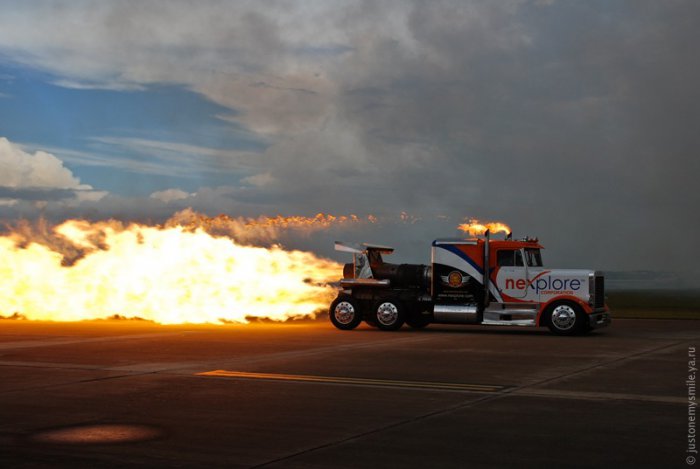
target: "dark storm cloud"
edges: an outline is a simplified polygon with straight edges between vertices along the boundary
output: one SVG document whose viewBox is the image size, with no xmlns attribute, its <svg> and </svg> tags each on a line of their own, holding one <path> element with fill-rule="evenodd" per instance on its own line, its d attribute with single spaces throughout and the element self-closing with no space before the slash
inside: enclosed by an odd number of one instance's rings
<svg viewBox="0 0 700 469">
<path fill-rule="evenodd" d="M 371 153 L 382 156 L 376 167 L 397 183 L 384 195 L 397 204 L 407 200 L 422 211 L 439 210 L 507 219 L 519 233 L 540 233 L 561 259 L 576 264 L 587 260 L 605 266 L 616 264 L 631 268 L 657 266 L 695 268 L 682 253 L 658 247 L 671 230 L 674 240 L 689 241 L 700 226 L 691 209 L 700 202 L 696 180 L 700 170 L 696 153 L 700 142 L 694 123 L 700 122 L 698 95 L 699 61 L 691 49 L 700 37 L 692 20 L 700 11 L 700 4 L 684 2 L 660 3 L 557 3 L 540 8 L 525 3 L 514 9 L 496 4 L 484 9 L 475 27 L 433 4 L 419 3 L 411 12 L 409 25 L 414 38 L 425 48 L 422 54 L 413 53 L 388 38 L 379 38 L 358 62 L 373 66 L 363 75 L 379 79 L 346 92 L 343 107 L 349 119 L 363 127 L 362 136 Z M 398 154 L 388 154 L 389 143 L 403 142 L 400 151 L 429 144 L 432 157 L 411 168 Z M 686 223 L 683 232 L 670 227 L 680 222 Z M 386 66 L 393 72 L 387 79 Z"/>
<path fill-rule="evenodd" d="M 83 204 L 94 212 L 160 216 L 189 204 L 206 213 L 225 211 L 233 214 L 396 213 L 405 210 L 431 220 L 439 214 L 504 220 L 512 225 L 517 235 L 540 235 L 554 263 L 610 269 L 697 270 L 694 259 L 684 249 L 700 226 L 694 207 L 700 204 L 698 147 L 700 61 L 694 49 L 700 38 L 694 19 L 700 17 L 700 3 L 691 1 L 507 2 L 320 2 L 303 9 L 285 3 L 245 4 L 205 3 L 188 16 L 178 14 L 190 4 L 151 2 L 140 8 L 137 23 L 149 28 L 133 28 L 131 9 L 115 4 L 94 8 L 94 28 L 83 32 L 89 42 L 57 33 L 53 43 L 64 44 L 58 60 L 50 47 L 33 51 L 43 67 L 73 79 L 105 80 L 108 86 L 177 82 L 237 112 L 230 119 L 270 143 L 236 179 L 236 187 L 200 189 L 195 196 L 168 202 L 127 203 L 127 198 L 111 197 Z M 422 242 L 426 247 L 437 225 L 429 222 L 404 229 L 366 227 L 368 241 L 387 242 L 412 251 Z M 153 47 L 154 31 L 161 42 Z"/>
</svg>

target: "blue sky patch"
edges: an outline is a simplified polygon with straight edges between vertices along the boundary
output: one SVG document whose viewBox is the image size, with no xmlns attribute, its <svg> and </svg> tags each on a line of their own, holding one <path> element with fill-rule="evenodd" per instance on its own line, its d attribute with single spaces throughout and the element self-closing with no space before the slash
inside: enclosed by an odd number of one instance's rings
<svg viewBox="0 0 700 469">
<path fill-rule="evenodd" d="M 230 185 L 245 175 L 216 162 L 225 159 L 227 152 L 261 153 L 267 147 L 265 143 L 234 123 L 219 117 L 235 117 L 236 111 L 212 102 L 205 97 L 181 86 L 169 85 L 149 85 L 140 90 L 73 89 L 55 85 L 53 77 L 44 73 L 0 65 L 0 135 L 33 150 L 45 150 L 61 158 L 76 176 L 97 188 L 124 195 L 144 195 L 173 186 L 192 192 L 202 185 Z"/>
</svg>

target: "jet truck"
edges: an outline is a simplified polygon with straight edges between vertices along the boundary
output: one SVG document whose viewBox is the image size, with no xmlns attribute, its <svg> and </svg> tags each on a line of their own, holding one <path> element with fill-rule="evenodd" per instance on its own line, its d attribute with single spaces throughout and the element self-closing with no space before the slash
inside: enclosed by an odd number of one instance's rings
<svg viewBox="0 0 700 469">
<path fill-rule="evenodd" d="M 556 335 L 573 335 L 586 333 L 592 329 L 607 326 L 612 319 L 605 301 L 604 277 L 601 272 L 589 270 L 549 269 L 544 267 L 538 239 L 527 238 L 514 240 L 510 234 L 504 239 L 491 239 L 488 230 L 484 236 L 472 239 L 438 239 L 432 242 L 431 265 L 395 264 L 385 262 L 383 258 L 394 250 L 386 245 L 335 243 L 336 250 L 352 253 L 354 261 L 345 265 L 338 295 L 330 306 L 329 315 L 334 326 L 342 330 L 353 330 L 363 321 L 382 330 L 398 330 L 404 323 L 414 328 L 422 328 L 431 323 L 547 327 Z"/>
</svg>

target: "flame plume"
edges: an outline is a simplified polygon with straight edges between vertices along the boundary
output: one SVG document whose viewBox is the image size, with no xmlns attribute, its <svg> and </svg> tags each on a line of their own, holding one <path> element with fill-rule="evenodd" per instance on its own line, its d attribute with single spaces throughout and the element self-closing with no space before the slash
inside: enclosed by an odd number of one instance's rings
<svg viewBox="0 0 700 469">
<path fill-rule="evenodd" d="M 492 233 L 502 232 L 507 234 L 512 232 L 511 228 L 507 225 L 501 222 L 488 222 L 482 223 L 475 219 L 471 219 L 467 221 L 469 222 L 458 225 L 458 229 L 470 234 L 472 236 L 484 235 L 487 230 L 488 230 Z"/>
<path fill-rule="evenodd" d="M 377 218 L 370 214 L 365 219 L 354 214 L 346 215 L 334 215 L 319 213 L 313 217 L 295 216 L 260 216 L 256 218 L 242 217 L 233 217 L 223 214 L 214 217 L 210 217 L 196 212 L 191 209 L 185 209 L 172 216 L 166 223 L 166 227 L 182 226 L 190 232 L 200 228 L 211 234 L 228 236 L 243 244 L 258 244 L 278 239 L 282 232 L 297 232 L 308 235 L 313 232 L 335 227 L 377 222 Z"/>
<path fill-rule="evenodd" d="M 338 279 L 341 266 L 333 261 L 320 258 L 309 252 L 287 251 L 278 246 L 266 248 L 241 245 L 230 238 L 213 236 L 200 228 L 190 229 L 179 225 L 162 227 L 137 224 L 125 226 L 118 222 L 95 222 L 69 220 L 54 228 L 51 233 L 33 241 L 19 231 L 0 237 L 0 274 L 3 280 L 0 284 L 0 316 L 17 316 L 38 320 L 71 321 L 114 317 L 137 317 L 165 324 L 246 322 L 251 318 L 282 320 L 313 315 L 319 309 L 325 309 L 337 292 L 327 283 Z"/>
</svg>

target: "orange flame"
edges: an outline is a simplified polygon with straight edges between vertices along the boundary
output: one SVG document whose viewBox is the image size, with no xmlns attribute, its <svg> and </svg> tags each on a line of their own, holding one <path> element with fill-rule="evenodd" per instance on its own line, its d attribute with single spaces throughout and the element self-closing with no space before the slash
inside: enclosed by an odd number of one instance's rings
<svg viewBox="0 0 700 469">
<path fill-rule="evenodd" d="M 319 309 L 325 309 L 337 292 L 327 283 L 338 279 L 341 265 L 308 252 L 287 251 L 278 246 L 264 247 L 244 246 L 227 237 L 216 237 L 199 228 L 191 229 L 181 226 L 162 227 L 134 224 L 125 227 L 119 222 L 92 222 L 69 220 L 54 228 L 48 238 L 33 240 L 18 232 L 0 237 L 0 277 L 0 316 L 16 316 L 39 320 L 70 321 L 114 317 L 137 317 L 165 324 L 246 322 L 251 318 L 282 320 L 314 315 Z M 48 246 L 57 239 L 62 240 L 63 246 Z"/>
<path fill-rule="evenodd" d="M 325 228 L 337 224 L 341 224 L 351 222 L 356 223 L 360 221 L 359 217 L 354 214 L 347 216 L 343 215 L 337 216 L 322 213 L 318 213 L 314 217 L 292 216 L 286 216 L 278 215 L 275 217 L 262 216 L 257 219 L 249 219 L 246 224 L 249 226 L 271 226 L 292 227 L 314 227 Z"/>
<path fill-rule="evenodd" d="M 337 216 L 323 213 L 319 213 L 313 217 L 278 215 L 274 217 L 262 216 L 256 218 L 242 217 L 233 217 L 223 214 L 214 217 L 210 217 L 196 212 L 191 209 L 186 209 L 177 213 L 166 222 L 166 227 L 182 226 L 188 231 L 202 229 L 211 234 L 228 236 L 241 243 L 250 243 L 259 244 L 264 242 L 279 239 L 282 230 L 299 232 L 307 234 L 337 226 L 346 226 L 351 224 L 376 223 L 378 219 L 372 215 L 362 218 L 354 214 Z"/>
<path fill-rule="evenodd" d="M 492 233 L 504 232 L 502 233 L 511 233 L 512 231 L 509 226 L 501 222 L 490 222 L 482 223 L 475 219 L 469 219 L 468 222 L 458 225 L 458 229 L 470 234 L 472 236 L 484 235 L 487 230 L 488 230 Z"/>
</svg>

